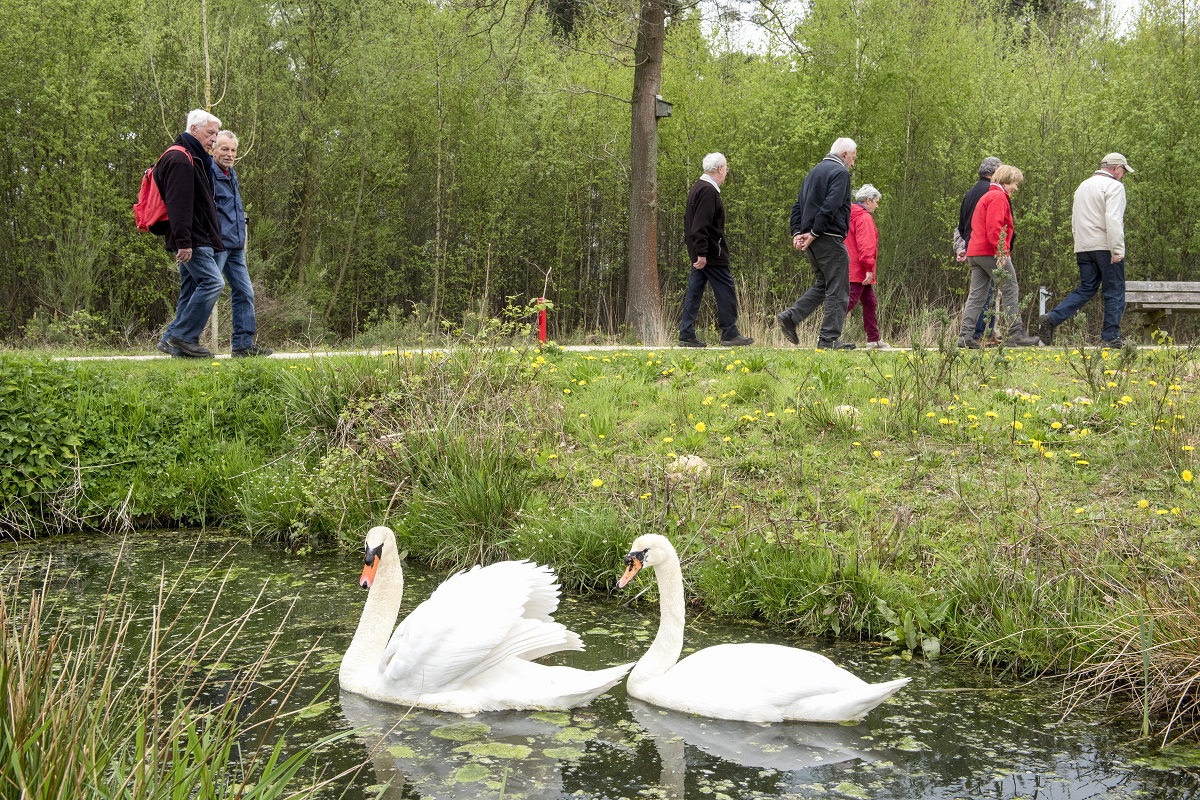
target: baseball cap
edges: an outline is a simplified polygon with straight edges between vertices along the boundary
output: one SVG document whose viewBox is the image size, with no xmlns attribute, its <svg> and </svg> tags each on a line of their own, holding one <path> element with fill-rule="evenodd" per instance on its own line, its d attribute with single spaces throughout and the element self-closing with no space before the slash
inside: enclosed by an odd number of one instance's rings
<svg viewBox="0 0 1200 800">
<path fill-rule="evenodd" d="M 1123 166 L 1129 174 L 1134 174 L 1135 170 L 1130 166 L 1125 156 L 1119 153 L 1110 153 L 1103 158 L 1101 162 L 1101 166 Z"/>
</svg>

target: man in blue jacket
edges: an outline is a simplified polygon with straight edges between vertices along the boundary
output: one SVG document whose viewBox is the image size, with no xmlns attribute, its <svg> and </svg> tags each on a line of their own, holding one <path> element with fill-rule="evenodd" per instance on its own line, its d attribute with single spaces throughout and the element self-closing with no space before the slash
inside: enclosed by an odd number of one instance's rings
<svg viewBox="0 0 1200 800">
<path fill-rule="evenodd" d="M 817 345 L 818 349 L 853 349 L 855 345 L 840 339 L 847 312 L 849 292 L 849 255 L 844 241 L 849 226 L 851 187 L 849 168 L 855 164 L 857 147 L 853 140 L 843 137 L 835 141 L 829 154 L 811 170 L 805 178 L 791 214 L 790 227 L 795 249 L 806 253 L 816 275 L 816 281 L 790 308 L 777 315 L 783 336 L 793 344 L 799 344 L 796 327 L 820 306 L 824 306 L 824 315 Z"/>
<path fill-rule="evenodd" d="M 225 252 L 216 253 L 216 261 L 230 287 L 232 304 L 232 336 L 231 345 L 233 357 L 268 356 L 274 351 L 254 343 L 256 328 L 253 287 L 250 278 L 245 257 L 246 235 L 246 216 L 236 173 L 233 168 L 237 156 L 238 140 L 233 131 L 223 130 L 218 133 L 213 148 L 213 177 L 214 195 Z"/>
</svg>

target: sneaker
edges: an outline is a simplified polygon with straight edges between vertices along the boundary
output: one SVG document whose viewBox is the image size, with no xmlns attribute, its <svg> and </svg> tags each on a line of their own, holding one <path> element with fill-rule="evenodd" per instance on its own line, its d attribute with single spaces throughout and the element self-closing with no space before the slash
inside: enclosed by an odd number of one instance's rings
<svg viewBox="0 0 1200 800">
<path fill-rule="evenodd" d="M 181 356 L 193 358 L 212 358 L 213 354 L 210 350 L 196 343 L 187 342 L 174 336 L 168 337 L 168 343 L 171 347 L 176 348 Z"/>
<path fill-rule="evenodd" d="M 865 346 L 868 349 L 883 349 L 891 347 L 889 344 L 880 340 L 868 342 Z"/>
<path fill-rule="evenodd" d="M 1101 346 L 1106 348 L 1119 349 L 1132 345 L 1132 341 L 1121 336 L 1119 336 L 1113 339 L 1102 340 Z"/>
<path fill-rule="evenodd" d="M 1041 338 L 1029 335 L 1023 331 L 1012 332 L 1004 339 L 1003 344 L 1008 347 L 1035 347 L 1041 345 Z"/>
<path fill-rule="evenodd" d="M 776 321 L 779 323 L 780 329 L 785 339 L 793 345 L 798 345 L 799 342 L 795 324 L 787 313 L 787 311 L 776 316 Z"/>
<path fill-rule="evenodd" d="M 743 335 L 739 335 L 730 339 L 723 339 L 720 344 L 724 347 L 737 347 L 753 345 L 754 343 L 754 339 Z"/>
<path fill-rule="evenodd" d="M 957 347 L 963 349 L 967 349 L 978 350 L 983 348 L 979 339 L 971 338 L 964 336 L 960 336 L 957 342 Z"/>
<path fill-rule="evenodd" d="M 1038 334 L 1041 340 L 1048 346 L 1053 344 L 1055 326 L 1048 314 L 1039 315 L 1038 322 Z"/>
<path fill-rule="evenodd" d="M 676 346 L 685 347 L 702 348 L 706 347 L 706 343 L 697 339 L 679 339 Z"/>
<path fill-rule="evenodd" d="M 156 349 L 161 352 L 173 357 L 180 357 L 179 349 L 171 347 L 165 340 L 159 340 L 156 344 Z"/>
<path fill-rule="evenodd" d="M 236 358 L 260 356 L 265 357 L 270 356 L 274 353 L 272 349 L 261 347 L 256 344 L 249 347 L 240 349 L 236 349 L 232 351 L 232 357 Z"/>
<path fill-rule="evenodd" d="M 817 349 L 848 350 L 856 349 L 856 344 L 851 342 L 846 342 L 839 339 L 835 340 L 819 340 L 817 344 Z"/>
</svg>

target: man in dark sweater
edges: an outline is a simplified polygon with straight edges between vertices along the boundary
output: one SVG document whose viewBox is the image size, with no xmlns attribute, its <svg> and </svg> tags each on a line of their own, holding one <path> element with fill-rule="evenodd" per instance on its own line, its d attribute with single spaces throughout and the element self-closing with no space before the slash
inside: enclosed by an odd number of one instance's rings
<svg viewBox="0 0 1200 800">
<path fill-rule="evenodd" d="M 152 233 L 164 236 L 165 249 L 174 253 L 180 270 L 180 296 L 176 316 L 158 346 L 159 350 L 175 356 L 203 358 L 212 356 L 211 351 L 199 345 L 199 337 L 224 286 L 221 270 L 215 259 L 215 253 L 224 251 L 213 193 L 209 151 L 220 129 L 220 120 L 200 108 L 190 112 L 187 119 L 187 128 L 173 143 L 184 151 L 171 149 L 162 155 L 154 169 L 153 176 L 167 209 L 168 220 L 151 228 Z"/>
<path fill-rule="evenodd" d="M 692 262 L 681 315 L 679 345 L 687 347 L 706 347 L 705 343 L 696 337 L 695 324 L 706 284 L 712 285 L 723 346 L 744 346 L 753 344 L 753 339 L 741 335 L 737 327 L 737 299 L 730 267 L 729 249 L 724 232 L 725 217 L 720 188 L 728 174 L 727 159 L 720 153 L 710 153 L 704 157 L 702 164 L 703 174 L 690 189 L 685 210 L 685 241 L 689 257 Z"/>
<path fill-rule="evenodd" d="M 857 147 L 853 140 L 843 137 L 835 141 L 829 154 L 810 171 L 804 180 L 797 200 L 792 209 L 790 224 L 795 249 L 806 253 L 816 276 L 814 284 L 789 308 L 776 316 L 785 338 L 793 344 L 799 344 L 796 327 L 820 306 L 824 306 L 824 315 L 817 345 L 818 349 L 853 349 L 855 345 L 840 339 L 847 312 L 849 289 L 849 255 L 844 241 L 849 225 L 851 192 L 849 168 L 855 164 Z"/>
</svg>

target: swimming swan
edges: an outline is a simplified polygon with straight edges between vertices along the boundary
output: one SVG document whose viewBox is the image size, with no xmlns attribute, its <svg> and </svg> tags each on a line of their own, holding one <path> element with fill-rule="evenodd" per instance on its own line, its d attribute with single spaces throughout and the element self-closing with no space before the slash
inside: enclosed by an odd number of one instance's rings
<svg viewBox="0 0 1200 800">
<path fill-rule="evenodd" d="M 724 644 L 702 649 L 678 662 L 682 647 L 685 615 L 682 576 L 677 551 L 666 537 L 654 533 L 637 537 L 625 559 L 626 569 L 617 587 L 625 587 L 643 566 L 656 568 L 660 599 L 660 628 L 650 648 L 636 664 L 627 681 L 628 695 L 655 705 L 715 718 L 765 723 L 786 720 L 833 722 L 858 720 L 911 680 L 906 678 L 870 685 L 821 655 L 796 648 L 760 643 Z"/>
<path fill-rule="evenodd" d="M 403 574 L 393 530 L 379 525 L 367 532 L 361 586 L 369 591 L 359 624 L 338 672 L 342 689 L 380 701 L 464 714 L 513 709 L 563 710 L 586 704 L 621 680 L 631 664 L 594 671 L 532 663 L 532 659 L 562 650 L 583 650 L 579 636 L 551 618 L 559 602 L 559 589 L 553 569 L 526 561 L 506 561 L 457 573 L 445 581 L 393 631 L 403 592 Z"/>
</svg>

